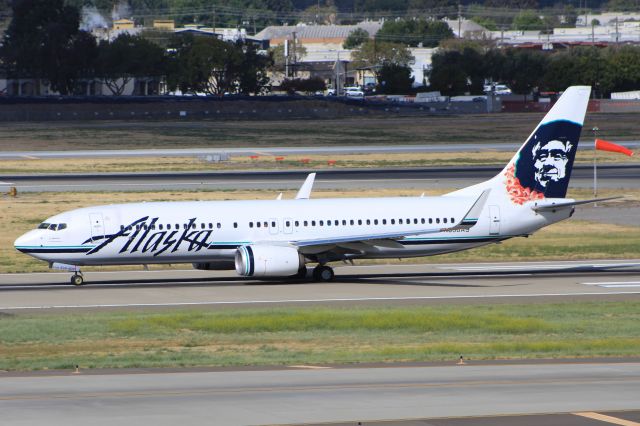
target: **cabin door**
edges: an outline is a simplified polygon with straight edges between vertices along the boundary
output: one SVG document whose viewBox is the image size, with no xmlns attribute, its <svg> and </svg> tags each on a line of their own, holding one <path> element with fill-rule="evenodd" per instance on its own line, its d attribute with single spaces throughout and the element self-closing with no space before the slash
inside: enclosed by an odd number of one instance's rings
<svg viewBox="0 0 640 426">
<path fill-rule="evenodd" d="M 102 213 L 90 213 L 89 216 L 91 230 L 91 234 L 92 238 L 101 237 L 105 236 L 104 222 Z"/>
</svg>

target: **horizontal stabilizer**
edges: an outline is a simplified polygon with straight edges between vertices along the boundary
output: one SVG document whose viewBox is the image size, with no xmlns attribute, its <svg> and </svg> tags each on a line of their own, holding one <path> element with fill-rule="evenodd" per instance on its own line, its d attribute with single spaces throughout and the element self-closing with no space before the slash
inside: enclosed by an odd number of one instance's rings
<svg viewBox="0 0 640 426">
<path fill-rule="evenodd" d="M 602 198 L 578 201 L 574 200 L 560 199 L 558 201 L 552 200 L 543 200 L 534 204 L 531 208 L 537 212 L 552 211 L 564 208 L 572 207 L 578 205 L 588 204 L 622 198 L 623 197 L 609 197 L 605 198 Z"/>
</svg>

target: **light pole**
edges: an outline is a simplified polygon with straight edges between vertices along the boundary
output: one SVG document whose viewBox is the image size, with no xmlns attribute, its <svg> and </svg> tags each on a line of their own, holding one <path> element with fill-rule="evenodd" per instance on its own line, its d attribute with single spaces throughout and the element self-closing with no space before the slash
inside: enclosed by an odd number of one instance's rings
<svg viewBox="0 0 640 426">
<path fill-rule="evenodd" d="M 594 173 L 593 188 L 594 198 L 597 198 L 597 156 L 596 151 L 597 153 L 596 145 L 597 133 L 600 129 L 598 127 L 594 127 L 593 126 L 592 131 L 594 135 L 594 146 L 593 169 Z M 594 207 L 597 206 L 597 203 L 594 203 Z"/>
</svg>

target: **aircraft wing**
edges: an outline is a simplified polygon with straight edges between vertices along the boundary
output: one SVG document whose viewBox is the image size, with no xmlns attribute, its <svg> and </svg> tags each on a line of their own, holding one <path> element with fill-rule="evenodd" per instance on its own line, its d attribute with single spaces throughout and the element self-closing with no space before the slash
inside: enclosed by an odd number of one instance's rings
<svg viewBox="0 0 640 426">
<path fill-rule="evenodd" d="M 403 246 L 396 241 L 409 236 L 436 233 L 448 230 L 459 229 L 468 229 L 476 224 L 481 211 L 488 197 L 490 190 L 485 190 L 476 200 L 460 221 L 447 227 L 437 226 L 426 227 L 407 231 L 400 231 L 377 233 L 347 235 L 291 241 L 291 244 L 300 248 L 311 247 L 315 246 L 325 248 L 328 246 L 341 246 L 351 248 L 360 243 L 370 246 L 381 246 L 395 248 L 402 248 Z"/>
</svg>

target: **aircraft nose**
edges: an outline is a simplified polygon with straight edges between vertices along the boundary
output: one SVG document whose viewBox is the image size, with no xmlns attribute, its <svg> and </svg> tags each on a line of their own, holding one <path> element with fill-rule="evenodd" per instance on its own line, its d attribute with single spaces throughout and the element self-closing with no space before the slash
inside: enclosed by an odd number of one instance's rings
<svg viewBox="0 0 640 426">
<path fill-rule="evenodd" d="M 17 238 L 14 242 L 14 246 L 18 251 L 24 252 L 35 246 L 42 246 L 40 237 L 40 233 L 36 230 L 32 230 L 24 234 Z"/>
</svg>

